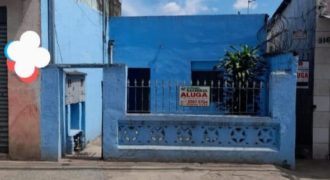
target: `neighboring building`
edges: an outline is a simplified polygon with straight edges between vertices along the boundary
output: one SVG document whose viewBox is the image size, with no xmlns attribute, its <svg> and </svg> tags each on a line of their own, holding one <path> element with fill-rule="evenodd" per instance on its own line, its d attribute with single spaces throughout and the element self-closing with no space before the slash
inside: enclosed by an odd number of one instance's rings
<svg viewBox="0 0 330 180">
<path fill-rule="evenodd" d="M 316 17 L 315 46 L 314 58 L 314 81 L 314 106 L 315 106 L 313 118 L 313 157 L 317 159 L 321 159 L 330 158 L 330 76 L 329 72 L 330 68 L 330 63 L 329 59 L 330 55 L 329 49 L 330 51 L 330 21 L 329 14 L 330 0 L 322 0 L 317 2 L 315 7 Z M 325 9 L 327 9 L 326 13 L 321 12 Z"/>
<path fill-rule="evenodd" d="M 109 14 L 112 16 L 120 16 L 121 14 L 121 0 L 109 0 Z"/>
<path fill-rule="evenodd" d="M 326 14 L 330 11 L 326 9 L 330 6 L 327 0 L 315 1 L 317 0 L 284 0 L 271 19 L 268 31 L 268 53 L 296 52 L 299 57 L 297 100 L 297 125 L 296 130 L 297 134 L 296 147 L 296 153 L 298 157 L 312 157 L 316 159 L 324 159 L 329 158 L 329 147 L 330 105 L 330 76 L 328 72 L 330 70 L 329 51 L 329 44 L 330 20 Z"/>
<path fill-rule="evenodd" d="M 39 90 L 40 84 L 39 80 L 30 86 L 27 86 L 20 82 L 16 75 L 11 73 L 7 74 L 4 54 L 4 45 L 10 40 L 18 39 L 23 32 L 27 30 L 32 30 L 40 34 L 41 33 L 40 20 L 40 1 L 35 0 L 21 1 L 4 0 L 0 2 L 1 10 L 1 43 L 1 92 L 1 126 L 1 152 L 9 153 L 9 156 L 15 159 L 40 159 L 40 140 L 39 133 L 40 129 L 39 125 L 40 115 L 40 92 Z"/>
<path fill-rule="evenodd" d="M 77 1 L 85 4 L 92 8 L 101 12 L 103 12 L 104 10 L 105 14 L 106 14 L 110 16 L 120 16 L 121 14 L 121 0 L 79 0 Z"/>
<path fill-rule="evenodd" d="M 55 64 L 68 64 L 97 63 L 102 64 L 108 61 L 107 49 L 107 33 L 108 35 L 107 15 L 111 15 L 109 1 L 91 0 L 24 0 L 0 0 L 0 57 L 1 61 L 0 70 L 0 152 L 8 153 L 10 158 L 14 159 L 31 160 L 50 159 L 46 153 L 40 149 L 52 149 L 49 137 L 52 137 L 53 132 L 57 130 L 61 132 L 62 140 L 62 146 L 56 148 L 62 148 L 63 155 L 65 151 L 66 138 L 64 133 L 68 122 L 67 112 L 62 112 L 61 123 L 60 129 L 53 125 L 51 131 L 44 132 L 45 126 L 50 126 L 51 122 L 43 115 L 43 111 L 47 111 L 48 107 L 43 106 L 54 93 L 45 98 L 42 88 L 47 85 L 47 81 L 52 81 L 52 78 L 45 81 L 43 70 L 37 81 L 27 85 L 21 82 L 14 73 L 7 73 L 4 54 L 4 46 L 9 41 L 18 40 L 21 34 L 28 30 L 32 30 L 38 33 L 41 37 L 41 42 L 42 46 L 48 48 L 52 56 L 52 62 Z M 72 118 L 79 117 L 82 124 L 85 123 L 85 135 L 86 141 L 90 141 L 101 135 L 102 114 L 101 103 L 101 92 L 102 70 L 92 69 L 84 68 L 86 69 L 62 69 L 69 73 L 76 70 L 86 75 L 84 82 L 86 93 L 83 99 L 73 103 L 72 108 L 77 110 L 71 112 L 81 114 Z M 110 1 L 116 4 L 116 8 L 114 15 L 120 14 L 120 1 Z M 62 85 L 58 85 L 64 89 L 64 75 Z M 83 108 L 75 108 L 77 103 Z M 60 158 L 61 154 L 54 158 L 56 159 Z M 63 96 L 62 103 L 64 100 L 64 93 Z"/>
</svg>

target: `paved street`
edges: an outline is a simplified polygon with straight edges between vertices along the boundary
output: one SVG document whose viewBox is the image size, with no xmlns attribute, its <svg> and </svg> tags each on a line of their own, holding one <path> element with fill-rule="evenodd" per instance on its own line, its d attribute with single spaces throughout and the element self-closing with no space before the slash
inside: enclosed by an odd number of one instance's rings
<svg viewBox="0 0 330 180">
<path fill-rule="evenodd" d="M 98 160 L 101 156 L 101 141 L 99 137 L 94 141 L 89 143 L 84 151 L 77 154 L 69 156 L 60 162 L 28 162 L 0 161 L 0 180 L 42 180 L 46 179 L 57 180 L 70 180 L 74 179 L 87 180 L 101 180 L 106 179 L 131 180 L 215 180 L 224 179 L 233 180 L 258 179 L 263 180 L 268 179 L 272 180 L 299 179 L 330 179 L 330 161 L 298 161 L 296 171 L 291 171 L 271 165 L 228 164 L 224 163 L 215 164 L 210 163 L 206 164 L 192 163 L 159 163 L 141 162 L 137 163 L 131 162 L 107 162 Z"/>
<path fill-rule="evenodd" d="M 47 179 L 54 180 L 70 180 L 74 179 L 85 180 L 103 180 L 107 179 L 130 180 L 213 180 L 226 179 L 231 180 L 252 179 L 269 180 L 301 179 L 305 180 L 310 179 L 330 179 L 330 161 L 298 161 L 296 171 L 291 171 L 271 165 L 257 165 L 220 163 L 216 164 L 212 163 L 205 164 L 193 163 L 159 163 L 141 162 L 137 163 L 131 162 L 107 162 L 98 160 L 101 156 L 101 142 L 99 137 L 96 140 L 88 144 L 85 150 L 75 155 L 71 155 L 59 162 L 30 162 L 6 161 L 4 156 L 0 162 L 0 180 L 43 180 Z"/>
<path fill-rule="evenodd" d="M 106 162 L 94 160 L 73 160 L 66 159 L 58 163 L 52 162 L 26 162 L 0 161 L 0 179 L 7 180 L 29 180 L 27 179 L 40 180 L 48 179 L 55 180 L 77 179 L 84 180 L 98 180 L 109 179 L 128 180 L 132 179 L 137 180 L 183 180 L 187 179 L 192 180 L 203 180 L 228 179 L 232 180 L 251 179 L 258 179 L 262 180 L 267 179 L 273 180 L 290 179 L 330 179 L 330 161 L 299 161 L 296 172 L 286 170 L 272 165 L 258 165 L 236 164 L 206 164 L 166 163 L 152 163 L 142 162 L 138 163 L 126 162 Z"/>
</svg>

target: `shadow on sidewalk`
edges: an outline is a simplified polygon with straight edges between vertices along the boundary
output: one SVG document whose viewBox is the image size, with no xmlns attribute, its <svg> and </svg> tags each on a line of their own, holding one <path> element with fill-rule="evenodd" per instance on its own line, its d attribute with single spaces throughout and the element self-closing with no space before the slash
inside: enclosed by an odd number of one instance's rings
<svg viewBox="0 0 330 180">
<path fill-rule="evenodd" d="M 85 148 L 81 151 L 73 153 L 75 154 L 69 155 L 65 155 L 65 158 L 63 159 L 68 159 L 68 160 L 72 159 L 73 160 L 101 160 L 102 158 L 102 150 L 101 137 L 98 137 L 93 141 L 87 144 Z"/>
<path fill-rule="evenodd" d="M 292 179 L 328 179 L 330 180 L 330 161 L 328 160 L 298 160 L 296 165 L 296 169 L 293 171 L 281 168 L 278 169 L 286 174 L 282 174 L 285 178 Z"/>
</svg>

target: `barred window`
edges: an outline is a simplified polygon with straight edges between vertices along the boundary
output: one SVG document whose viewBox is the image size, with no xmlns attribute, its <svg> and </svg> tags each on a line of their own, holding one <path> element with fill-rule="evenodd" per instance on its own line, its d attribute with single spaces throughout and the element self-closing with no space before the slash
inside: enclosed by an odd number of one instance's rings
<svg viewBox="0 0 330 180">
<path fill-rule="evenodd" d="M 149 85 L 150 77 L 150 68 L 128 68 L 128 89 L 127 108 L 127 112 L 130 113 L 150 113 L 150 89 Z"/>
<path fill-rule="evenodd" d="M 192 83 L 193 86 L 207 86 L 211 87 L 210 90 L 210 101 L 213 102 L 218 103 L 221 98 L 221 96 L 223 92 L 222 88 L 220 88 L 221 78 L 222 80 L 220 73 L 216 71 L 192 71 L 191 75 Z"/>
</svg>

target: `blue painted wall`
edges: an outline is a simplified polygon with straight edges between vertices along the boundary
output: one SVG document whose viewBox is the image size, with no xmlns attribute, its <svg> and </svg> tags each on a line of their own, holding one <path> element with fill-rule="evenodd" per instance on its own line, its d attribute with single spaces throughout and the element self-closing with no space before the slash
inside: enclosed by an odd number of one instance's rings
<svg viewBox="0 0 330 180">
<path fill-rule="evenodd" d="M 205 66 L 212 69 L 213 65 L 223 57 L 225 50 L 229 50 L 231 45 L 236 45 L 247 44 L 255 47 L 265 40 L 266 36 L 264 29 L 266 19 L 266 15 L 217 15 L 213 16 L 183 16 L 139 17 L 115 17 L 110 19 L 110 39 L 114 40 L 114 62 L 127 64 L 128 68 L 135 67 L 151 67 L 151 79 L 164 80 L 172 79 L 189 81 L 191 76 L 191 64 L 195 61 L 200 61 L 204 62 Z"/>
<path fill-rule="evenodd" d="M 102 17 L 101 13 L 81 2 L 73 0 L 56 0 L 55 3 L 55 26 L 54 24 L 56 38 L 55 43 L 55 63 L 60 64 L 103 63 L 106 59 L 103 53 L 102 26 Z M 86 137 L 87 141 L 91 141 L 101 134 L 101 93 L 102 69 L 66 69 L 69 70 L 77 70 L 86 73 L 86 118 Z"/>
<path fill-rule="evenodd" d="M 41 160 L 49 160 L 56 161 L 61 158 L 61 148 L 62 148 L 60 131 L 63 127 L 61 121 L 63 113 L 61 109 L 63 91 L 60 85 L 63 83 L 63 73 L 60 69 L 48 67 L 41 70 L 41 76 L 40 80 L 41 82 L 40 92 L 41 104 L 40 136 Z"/>
<path fill-rule="evenodd" d="M 129 68 L 138 68 L 147 67 L 151 69 L 151 103 L 150 108 L 151 112 L 165 113 L 174 111 L 184 113 L 202 113 L 206 114 L 213 113 L 220 113 L 213 102 L 210 107 L 205 108 L 177 107 L 177 93 L 166 86 L 164 92 L 161 90 L 162 84 L 161 80 L 165 80 L 167 85 L 171 79 L 173 88 L 175 85 L 174 81 L 178 80 L 180 85 L 184 80 L 186 83 L 191 81 L 191 70 L 211 71 L 213 68 L 225 54 L 226 50 L 231 50 L 229 46 L 238 46 L 245 44 L 255 47 L 264 43 L 266 39 L 265 26 L 267 15 L 211 15 L 209 16 L 171 16 L 149 17 L 115 17 L 110 19 L 110 39 L 114 40 L 114 63 L 120 63 L 127 64 Z M 265 114 L 266 110 L 263 105 L 267 103 L 261 102 L 262 106 L 260 114 Z M 158 80 L 158 91 L 156 91 L 154 80 Z M 264 53 L 265 48 L 261 45 L 260 53 Z M 161 99 L 165 93 L 167 96 L 167 100 Z"/>
<path fill-rule="evenodd" d="M 55 56 L 54 63 L 59 64 L 104 63 L 107 59 L 105 44 L 103 44 L 102 33 L 102 16 L 100 12 L 79 1 L 71 0 L 54 0 L 55 16 L 55 21 L 54 25 L 55 31 L 55 40 L 54 44 L 55 48 Z M 86 112 L 85 117 L 86 121 L 84 125 L 86 128 L 86 140 L 90 141 L 101 135 L 102 113 L 101 87 L 102 75 L 102 69 L 63 69 L 66 71 L 72 71 L 74 70 L 86 73 L 86 78 L 85 82 L 86 88 L 86 101 L 85 106 Z M 43 47 L 48 47 L 48 0 L 41 0 L 41 14 L 42 41 Z M 60 88 L 61 93 L 59 95 L 61 107 L 59 116 L 61 123 L 60 129 L 63 136 L 66 128 L 69 127 L 65 124 L 64 93 L 64 88 Z M 47 129 L 46 123 L 56 121 L 50 116 L 43 116 L 41 120 L 42 121 L 40 129 Z M 41 98 L 41 102 L 48 101 L 49 97 L 53 93 L 48 93 L 45 89 Z M 65 78 L 64 72 L 60 71 L 60 73 L 63 73 L 61 81 L 53 82 L 59 87 L 63 87 Z M 56 159 L 57 155 L 54 153 L 49 152 L 47 156 L 43 156 L 43 159 Z M 45 132 L 46 133 L 41 133 L 42 139 L 55 138 Z M 65 148 L 65 138 L 66 137 L 61 137 L 62 145 L 62 152 Z M 43 81 L 51 81 L 51 79 L 43 79 L 42 83 L 46 83 Z M 48 150 L 42 149 L 42 151 L 47 154 Z M 42 108 L 45 111 L 41 112 L 47 114 L 46 109 Z M 44 76 L 42 72 L 40 76 Z"/>
<path fill-rule="evenodd" d="M 273 121 L 281 123 L 280 139 L 281 143 L 280 150 L 280 156 L 284 157 L 286 158 L 284 163 L 288 164 L 294 167 L 295 163 L 295 157 L 296 125 L 296 103 L 297 63 L 297 59 L 289 53 L 270 57 L 267 59 L 270 63 L 269 94 L 269 103 L 270 115 Z"/>
<path fill-rule="evenodd" d="M 148 115 L 136 114 L 134 115 L 126 113 L 126 99 L 127 91 L 126 87 L 127 79 L 127 66 L 114 65 L 104 69 L 103 106 L 103 143 L 103 157 L 107 160 L 152 161 L 177 161 L 210 162 L 219 161 L 261 163 L 271 163 L 293 168 L 295 167 L 295 129 L 296 118 L 295 116 L 296 88 L 297 79 L 296 74 L 297 65 L 295 60 L 291 54 L 268 57 L 271 68 L 269 75 L 269 116 L 265 117 L 242 116 L 202 115 L 172 114 L 152 114 Z M 112 92 L 117 92 L 117 96 L 112 96 Z"/>
</svg>

